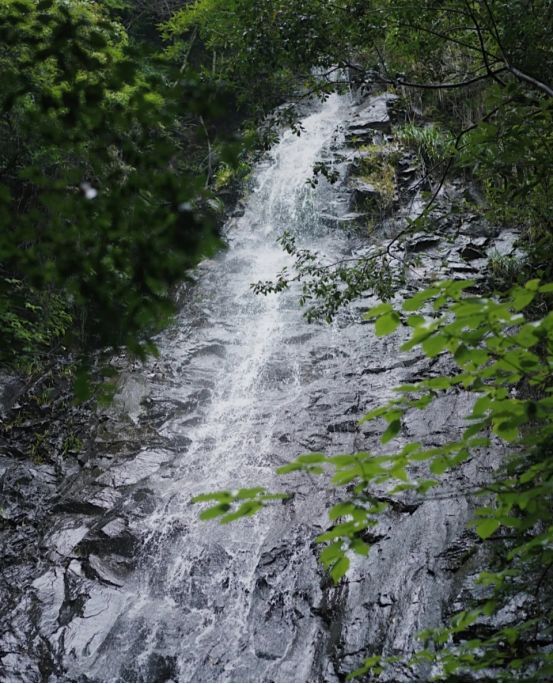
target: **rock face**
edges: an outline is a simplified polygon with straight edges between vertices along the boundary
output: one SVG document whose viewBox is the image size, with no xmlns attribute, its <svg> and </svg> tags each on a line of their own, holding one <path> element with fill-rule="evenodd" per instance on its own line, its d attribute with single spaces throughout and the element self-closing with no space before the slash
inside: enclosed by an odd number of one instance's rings
<svg viewBox="0 0 553 684">
<path fill-rule="evenodd" d="M 347 135 L 349 139 L 357 137 L 367 138 L 367 134 L 373 135 L 375 131 L 389 133 L 391 129 L 391 119 L 389 111 L 389 105 L 399 99 L 396 95 L 386 93 L 384 94 L 370 97 L 358 107 L 354 117 L 350 121 Z"/>
<path fill-rule="evenodd" d="M 140 367 L 121 362 L 124 374 L 115 406 L 88 419 L 88 431 L 81 426 L 83 448 L 73 449 L 55 433 L 49 437 L 55 457 L 34 463 L 16 441 L 6 444 L 0 457 L 2 568 L 0 588 L 0 678 L 8 681 L 340 681 L 369 654 L 411 652 L 419 629 L 442 623 L 461 587 L 476 547 L 465 527 L 474 503 L 467 492 L 486 477 L 501 453 L 484 453 L 444 480 L 437 497 L 424 502 L 378 494 L 391 505 L 379 526 L 370 532 L 371 555 L 356 560 L 342 585 L 334 588 L 320 568 L 314 536 L 327 527 L 326 509 L 334 496 L 322 481 L 291 475 L 277 479 L 274 469 L 309 449 L 338 453 L 379 449 L 380 425 L 357 423 L 362 414 L 388 399 L 394 386 L 437 372 L 439 361 L 399 351 L 403 332 L 381 341 L 360 321 L 360 312 L 374 302 L 369 296 L 342 313 L 332 326 L 306 323 L 297 306 L 298 291 L 256 298 L 249 284 L 273 276 L 289 262 L 274 241 L 284 227 L 293 230 L 303 244 L 334 259 L 362 255 L 372 248 L 361 232 L 368 215 L 350 210 L 350 167 L 364 154 L 359 139 L 385 148 L 390 128 L 393 97 L 376 95 L 355 106 L 334 95 L 318 110 L 305 118 L 302 137 L 287 134 L 255 172 L 255 182 L 242 214 L 228 224 L 229 250 L 201 265 L 176 324 L 158 339 L 162 356 Z M 433 234 L 411 234 L 405 248 L 417 258 L 416 277 L 423 282 L 443 274 L 460 273 L 479 279 L 493 250 L 513 251 L 513 239 L 462 211 L 464 188 L 454 182 L 445 187 L 432 213 Z M 296 492 L 293 499 L 226 528 L 199 521 L 190 500 L 195 494 L 247 484 Z M 462 428 L 469 397 L 456 393 L 409 420 L 400 439 L 439 442 L 453 438 Z M 382 218 L 370 240 L 385 240 L 401 231 L 420 206 L 420 173 L 412 156 L 404 150 L 394 162 L 398 209 Z M 334 163 L 343 179 L 336 187 L 321 182 L 314 190 L 304 183 L 316 161 Z M 399 680 L 425 678 L 426 672 L 392 672 Z"/>
</svg>

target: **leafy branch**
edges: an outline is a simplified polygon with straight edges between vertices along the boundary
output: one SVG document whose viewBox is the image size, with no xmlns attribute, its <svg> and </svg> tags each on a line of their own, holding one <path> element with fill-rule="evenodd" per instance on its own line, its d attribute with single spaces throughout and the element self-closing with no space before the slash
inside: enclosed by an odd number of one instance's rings
<svg viewBox="0 0 553 684">
<path fill-rule="evenodd" d="M 316 538 L 324 546 L 319 558 L 336 583 L 343 579 L 349 568 L 351 554 L 369 555 L 372 538 L 370 532 L 396 496 L 411 492 L 423 497 L 439 484 L 445 472 L 464 463 L 474 453 L 491 446 L 493 435 L 514 447 L 496 479 L 483 485 L 480 492 L 493 500 L 476 511 L 472 525 L 481 540 L 493 540 L 503 560 L 498 571 L 481 573 L 479 582 L 487 588 L 485 600 L 455 616 L 449 626 L 425 631 L 420 638 L 434 644 L 434 650 L 421 650 L 410 659 L 410 665 L 432 660 L 447 677 L 468 669 L 476 672 L 489 667 L 501 673 L 531 672 L 533 677 L 545 676 L 553 665 L 551 654 L 542 648 L 542 641 L 530 638 L 537 628 L 549 635 L 553 630 L 549 594 L 545 601 L 539 590 L 528 602 L 527 617 L 510 624 L 498 623 L 486 637 L 465 636 L 481 622 L 496 614 L 532 576 L 540 591 L 553 562 L 553 463 L 550 446 L 553 432 L 553 311 L 536 320 L 533 315 L 535 302 L 553 294 L 553 286 L 534 279 L 498 298 L 467 295 L 472 281 L 444 280 L 404 301 L 400 311 L 385 302 L 368 311 L 365 318 L 374 322 L 376 336 L 392 335 L 402 324 L 411 330 L 410 338 L 401 346 L 405 352 L 419 347 L 429 359 L 444 356 L 451 360 L 452 372 L 396 388 L 397 397 L 367 413 L 360 421 L 384 421 L 386 426 L 379 440 L 384 446 L 400 436 L 403 421 L 408 412 L 430 410 L 435 398 L 456 388 L 472 393 L 475 399 L 461 436 L 438 447 L 412 442 L 386 453 L 365 452 L 327 456 L 321 453 L 305 454 L 276 471 L 281 475 L 295 473 L 323 476 L 330 472 L 330 483 L 344 493 L 328 512 L 330 528 Z M 374 655 L 350 676 L 357 679 L 370 671 L 375 675 L 397 660 Z M 217 499 L 218 505 L 201 514 L 204 519 L 228 514 L 231 494 L 223 491 L 195 501 Z M 263 502 L 231 512 L 231 520 L 261 509 Z M 245 490 L 263 498 L 265 490 Z"/>
</svg>

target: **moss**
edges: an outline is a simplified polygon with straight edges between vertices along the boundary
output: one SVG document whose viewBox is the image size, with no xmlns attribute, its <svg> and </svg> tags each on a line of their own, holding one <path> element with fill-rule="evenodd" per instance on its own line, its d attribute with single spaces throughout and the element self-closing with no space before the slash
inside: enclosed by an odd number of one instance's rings
<svg viewBox="0 0 553 684">
<path fill-rule="evenodd" d="M 364 145 L 361 149 L 364 155 L 358 162 L 356 178 L 374 187 L 379 196 L 376 204 L 379 209 L 389 209 L 393 204 L 396 197 L 397 189 L 396 168 L 399 152 L 395 147 L 372 144 Z M 369 204 L 374 205 L 373 200 Z"/>
<path fill-rule="evenodd" d="M 74 453 L 79 453 L 82 449 L 84 444 L 82 439 L 77 436 L 73 434 L 69 434 L 64 440 L 62 448 L 62 452 L 64 456 L 71 452 Z"/>
<path fill-rule="evenodd" d="M 214 183 L 214 190 L 217 192 L 230 188 L 233 184 L 246 181 L 251 171 L 251 166 L 247 161 L 242 161 L 235 167 L 223 162 L 220 164 L 215 174 Z"/>
</svg>

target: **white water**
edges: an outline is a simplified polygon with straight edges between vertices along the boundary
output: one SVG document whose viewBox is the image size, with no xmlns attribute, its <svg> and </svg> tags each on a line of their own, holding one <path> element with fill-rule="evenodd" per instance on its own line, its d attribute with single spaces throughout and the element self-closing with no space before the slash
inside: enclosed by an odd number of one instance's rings
<svg viewBox="0 0 553 684">
<path fill-rule="evenodd" d="M 192 391 L 204 390 L 202 408 L 171 416 L 158 430 L 174 446 L 185 437 L 188 445 L 147 483 L 155 491 L 156 509 L 140 523 L 145 540 L 138 570 L 113 598 L 102 628 L 92 638 L 88 657 L 78 659 L 77 669 L 95 680 L 177 678 L 181 681 L 262 681 L 277 677 L 281 681 L 308 679 L 312 662 L 305 652 L 321 625 L 314 619 L 295 624 L 293 591 L 316 591 L 318 566 L 304 531 L 286 556 L 291 567 L 283 568 L 269 591 L 259 569 L 266 554 L 279 547 L 290 532 L 290 514 L 296 521 L 298 513 L 279 505 L 251 519 L 223 527 L 198 521 L 189 500 L 198 493 L 247 485 L 261 485 L 273 490 L 283 488 L 273 471 L 302 448 L 299 444 L 288 449 L 278 441 L 278 427 L 294 425 L 294 416 L 302 402 L 306 381 L 325 374 L 325 360 L 313 366 L 313 351 L 293 343 L 295 337 L 314 335 L 313 327 L 306 324 L 297 303 L 297 294 L 255 296 L 250 289 L 253 282 L 273 278 L 290 260 L 275 240 L 287 228 L 308 245 L 331 249 L 332 236 L 318 219 L 332 193 L 323 180 L 315 190 L 307 183 L 314 165 L 331 145 L 341 141 L 340 122 L 346 106 L 345 98 L 333 94 L 316 112 L 304 118 L 302 135 L 286 132 L 267 159 L 256 168 L 244 215 L 226 226 L 229 249 L 200 268 L 192 306 L 185 307 L 178 325 L 161 343 L 161 357 L 171 376 L 149 389 L 155 401 L 187 402 Z M 331 350 L 335 332 L 319 325 L 318 333 Z M 270 603 L 280 603 L 273 618 Z"/>
</svg>

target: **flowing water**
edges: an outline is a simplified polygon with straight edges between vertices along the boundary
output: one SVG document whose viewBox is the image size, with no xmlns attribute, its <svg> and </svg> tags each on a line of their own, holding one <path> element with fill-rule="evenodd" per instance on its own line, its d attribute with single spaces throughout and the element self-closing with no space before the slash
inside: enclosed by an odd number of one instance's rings
<svg viewBox="0 0 553 684">
<path fill-rule="evenodd" d="M 303 439 L 324 426 L 313 426 L 303 413 L 307 402 L 321 399 L 312 391 L 328 381 L 339 382 L 335 362 L 347 369 L 341 358 L 352 355 L 341 350 L 338 327 L 310 326 L 303 320 L 295 291 L 282 295 L 255 296 L 249 286 L 256 281 L 273 278 L 291 260 L 275 240 L 287 228 L 303 243 L 337 256 L 344 241 L 319 216 L 338 211 L 336 195 L 323 181 L 314 189 L 307 183 L 314 165 L 342 140 L 340 125 L 347 103 L 344 98 L 333 94 L 317 111 L 304 118 L 302 135 L 286 132 L 265 161 L 256 167 L 244 214 L 227 225 L 228 250 L 199 268 L 197 282 L 175 328 L 160 342 L 163 365 L 171 370 L 157 386 L 147 388 L 150 401 L 183 407 L 157 428 L 177 457 L 166 455 L 167 465 L 147 482 L 155 493 L 155 509 L 142 522 L 144 539 L 137 569 L 118 597 L 114 623 L 106 638 L 75 666 L 94 679 L 153 677 L 152 667 L 182 681 L 233 681 L 308 678 L 312 663 L 306 654 L 320 625 L 310 594 L 318 590 L 316 558 L 310 548 L 314 511 L 278 506 L 247 521 L 223 527 L 198 521 L 189 500 L 198 493 L 247 484 L 282 489 L 274 469 L 303 449 L 291 432 L 308 430 Z M 292 542 L 294 524 L 302 526 L 306 527 Z"/>
</svg>

